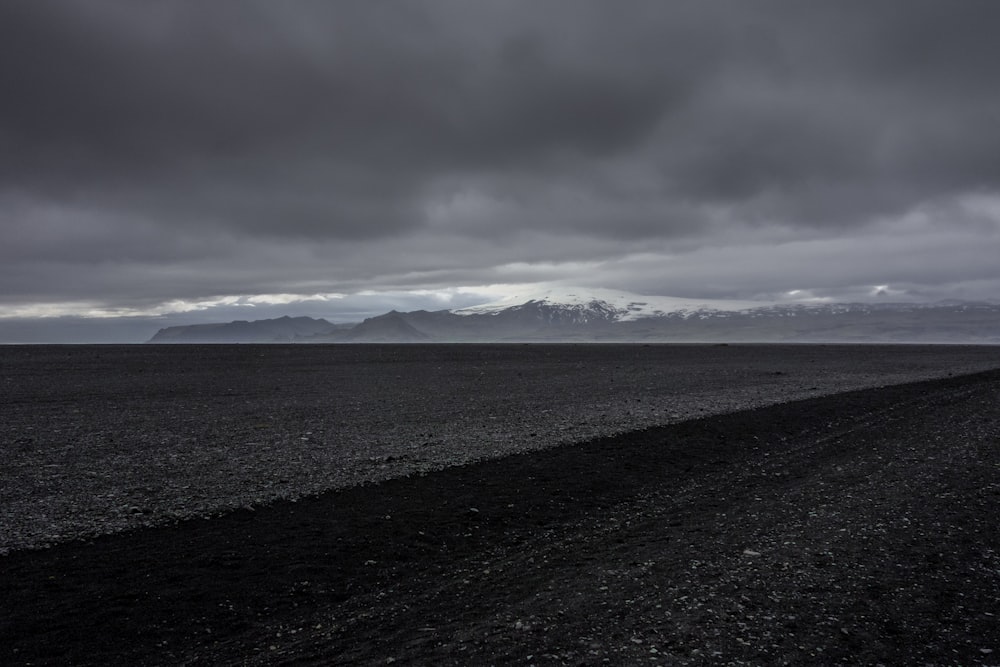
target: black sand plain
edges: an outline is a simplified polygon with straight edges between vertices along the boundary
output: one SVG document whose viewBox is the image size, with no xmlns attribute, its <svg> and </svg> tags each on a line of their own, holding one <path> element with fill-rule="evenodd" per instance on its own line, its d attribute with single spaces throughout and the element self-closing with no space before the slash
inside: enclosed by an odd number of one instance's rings
<svg viewBox="0 0 1000 667">
<path fill-rule="evenodd" d="M 2 524 L 8 553 L 0 558 L 0 664 L 464 664 L 1000 664 L 1000 530 L 1000 369 L 998 348 L 903 346 L 421 346 L 59 347 L 2 349 Z"/>
</svg>

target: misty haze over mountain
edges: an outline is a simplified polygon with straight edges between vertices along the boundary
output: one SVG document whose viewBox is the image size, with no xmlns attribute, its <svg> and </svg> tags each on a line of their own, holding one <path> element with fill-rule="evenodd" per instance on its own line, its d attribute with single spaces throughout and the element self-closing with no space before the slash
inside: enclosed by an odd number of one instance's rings
<svg viewBox="0 0 1000 667">
<path fill-rule="evenodd" d="M 952 301 L 929 304 L 814 303 L 788 304 L 701 300 L 645 296 L 616 291 L 566 288 L 507 298 L 497 302 L 451 310 L 398 312 L 394 310 L 355 324 L 334 324 L 322 319 L 295 317 L 161 328 L 148 342 L 155 343 L 261 343 L 284 342 L 322 343 L 525 342 L 832 342 L 855 343 L 926 342 L 949 343 L 1000 343 L 1000 304 Z"/>
</svg>

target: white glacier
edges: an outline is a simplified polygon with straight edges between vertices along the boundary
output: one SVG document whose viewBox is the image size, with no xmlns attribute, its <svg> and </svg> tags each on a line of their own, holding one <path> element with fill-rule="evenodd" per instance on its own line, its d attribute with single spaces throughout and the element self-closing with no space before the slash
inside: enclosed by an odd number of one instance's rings
<svg viewBox="0 0 1000 667">
<path fill-rule="evenodd" d="M 641 295 L 620 290 L 596 288 L 567 287 L 563 286 L 516 292 L 493 302 L 452 310 L 457 315 L 495 314 L 510 308 L 533 302 L 575 310 L 591 309 L 614 312 L 616 321 L 628 321 L 673 314 L 686 318 L 710 312 L 741 312 L 778 305 L 774 302 L 741 300 L 708 300 L 674 297 Z"/>
</svg>

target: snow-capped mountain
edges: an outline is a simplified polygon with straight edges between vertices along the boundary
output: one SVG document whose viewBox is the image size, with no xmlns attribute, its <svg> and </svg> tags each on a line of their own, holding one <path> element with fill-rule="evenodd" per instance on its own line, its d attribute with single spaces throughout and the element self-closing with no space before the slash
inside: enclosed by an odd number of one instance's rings
<svg viewBox="0 0 1000 667">
<path fill-rule="evenodd" d="M 888 343 L 912 342 L 1000 344 L 1000 304 L 949 301 L 929 304 L 724 301 L 638 295 L 616 290 L 581 288 L 554 288 L 511 295 L 498 301 L 449 311 L 390 312 L 354 325 L 332 325 L 322 320 L 299 323 L 298 319 L 173 328 L 159 332 L 151 342 L 226 342 L 225 337 L 232 336 L 231 342 L 491 342 L 825 342 Z M 274 329 L 280 323 L 280 335 Z"/>
<path fill-rule="evenodd" d="M 533 291 L 516 293 L 494 302 L 450 311 L 460 315 L 495 315 L 512 308 L 518 308 L 531 304 L 580 313 L 582 317 L 623 322 L 647 318 L 671 315 L 686 317 L 708 312 L 738 312 L 773 305 L 773 302 L 723 300 L 702 300 L 661 296 L 645 296 L 623 291 L 595 288 L 556 287 Z"/>
</svg>

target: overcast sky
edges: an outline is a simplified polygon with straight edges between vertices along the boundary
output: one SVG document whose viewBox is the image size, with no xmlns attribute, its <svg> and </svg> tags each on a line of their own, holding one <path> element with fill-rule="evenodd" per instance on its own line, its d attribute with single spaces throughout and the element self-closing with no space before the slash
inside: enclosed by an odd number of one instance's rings
<svg viewBox="0 0 1000 667">
<path fill-rule="evenodd" d="M 345 322 L 390 309 L 462 307 L 531 283 L 609 287 L 647 294 L 713 298 L 875 300 L 1000 299 L 1000 3 L 992 0 L 683 1 L 412 1 L 196 0 L 184 1 L 24 0 L 0 4 L 0 341 L 74 339 L 143 340 L 165 324 L 306 314 Z"/>
</svg>

